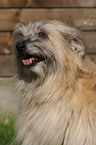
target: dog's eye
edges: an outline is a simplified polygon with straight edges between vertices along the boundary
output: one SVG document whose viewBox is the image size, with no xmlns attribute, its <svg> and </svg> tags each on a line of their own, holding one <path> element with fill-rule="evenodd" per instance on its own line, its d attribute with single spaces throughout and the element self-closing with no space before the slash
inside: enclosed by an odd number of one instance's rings
<svg viewBox="0 0 96 145">
<path fill-rule="evenodd" d="M 41 38 L 45 38 L 43 39 L 47 38 L 47 34 L 45 32 L 41 31 L 38 33 L 38 36 Z"/>
<path fill-rule="evenodd" d="M 19 34 L 21 38 L 25 36 L 21 33 Z"/>
</svg>

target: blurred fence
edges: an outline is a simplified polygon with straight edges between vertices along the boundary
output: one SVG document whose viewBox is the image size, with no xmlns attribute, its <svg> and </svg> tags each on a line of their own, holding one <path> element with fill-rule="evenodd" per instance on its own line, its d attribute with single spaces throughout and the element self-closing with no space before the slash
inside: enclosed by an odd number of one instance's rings
<svg viewBox="0 0 96 145">
<path fill-rule="evenodd" d="M 43 0 L 18 0 L 20 1 L 14 0 L 0 0 L 0 77 L 14 76 L 14 67 L 12 62 L 13 58 L 11 48 L 11 43 L 12 33 L 15 28 L 15 25 L 19 22 L 23 23 L 27 23 L 30 21 L 35 21 L 43 19 L 58 19 L 62 20 L 67 23 L 74 25 L 79 29 L 83 31 L 86 39 L 86 43 L 88 44 L 88 48 L 86 49 L 86 53 L 92 60 L 96 62 L 96 7 L 96 0 L 48 0 L 49 1 Z"/>
</svg>

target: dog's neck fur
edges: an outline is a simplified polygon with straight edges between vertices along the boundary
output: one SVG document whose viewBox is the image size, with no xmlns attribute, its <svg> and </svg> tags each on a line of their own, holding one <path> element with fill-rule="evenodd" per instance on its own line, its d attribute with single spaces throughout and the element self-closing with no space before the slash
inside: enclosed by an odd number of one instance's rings
<svg viewBox="0 0 96 145">
<path fill-rule="evenodd" d="M 25 80 L 23 81 L 24 80 L 19 81 L 20 87 L 20 91 L 22 88 L 23 92 L 22 90 L 23 94 L 25 91 L 28 95 L 21 99 L 24 99 L 22 100 L 26 99 L 29 103 L 30 101 L 30 97 L 32 102 L 33 101 L 40 105 L 41 104 L 45 103 L 49 103 L 53 104 L 57 102 L 59 99 L 64 98 L 64 94 L 65 96 L 67 95 L 63 92 L 67 92 L 67 89 L 72 91 L 72 90 L 76 84 L 77 78 L 80 77 L 81 77 L 80 71 L 82 72 L 80 69 L 79 73 L 77 68 L 75 69 L 77 69 L 76 73 L 71 71 L 70 69 L 65 71 L 67 72 L 66 73 L 56 72 L 58 71 L 54 72 L 51 72 L 49 76 L 48 74 L 45 79 L 44 77 L 43 79 L 39 77 L 37 77 L 37 80 L 33 78 L 32 82 L 26 82 Z M 31 95 L 29 98 L 29 93 Z M 59 89 L 60 87 L 60 91 L 59 93 Z"/>
<path fill-rule="evenodd" d="M 48 144 L 53 145 L 57 145 L 55 144 L 61 145 L 64 140 L 64 144 L 69 145 L 74 144 L 74 139 L 76 145 L 81 145 L 85 142 L 89 145 L 94 144 L 96 143 L 96 139 L 92 140 L 92 136 L 95 132 L 94 133 L 95 130 L 90 134 L 91 127 L 95 128 L 95 127 L 93 122 L 95 118 L 92 115 L 92 108 L 89 112 L 88 106 L 89 107 L 87 103 L 86 98 L 82 97 L 84 96 L 83 91 L 81 91 L 81 84 L 83 81 L 83 75 L 85 75 L 85 73 L 80 70 L 77 69 L 76 73 L 74 73 L 70 70 L 66 71 L 67 75 L 62 73 L 59 74 L 59 72 L 55 74 L 55 72 L 50 74 L 42 84 L 40 85 L 34 81 L 31 83 L 27 83 L 23 81 L 19 82 L 20 86 L 20 90 L 22 90 L 21 105 L 21 112 L 22 112 L 18 119 L 17 123 L 23 125 L 19 126 L 18 125 L 18 130 L 17 139 L 21 141 L 23 140 L 22 145 L 27 145 L 25 144 L 32 145 L 44 145 Z M 84 86 L 83 84 L 83 90 L 85 89 L 86 85 Z M 27 139 L 28 137 L 28 140 L 25 139 L 25 135 Z M 67 82 L 69 82 L 70 81 L 69 85 Z M 88 139 L 87 143 L 86 139 Z M 33 144 L 30 143 L 32 142 Z"/>
<path fill-rule="evenodd" d="M 19 131 L 17 135 L 18 140 L 19 140 L 23 139 L 27 131 L 26 128 L 25 131 L 22 132 L 25 133 L 21 135 L 22 129 L 24 129 L 26 122 L 27 121 L 28 126 L 29 124 L 29 128 L 31 128 L 30 120 L 32 120 L 32 122 L 38 122 L 39 121 L 41 128 L 41 132 L 38 128 L 39 124 L 37 123 L 37 127 L 35 128 L 37 131 L 38 132 L 36 136 L 32 135 L 29 140 L 32 140 L 33 144 L 30 144 L 28 141 L 27 144 L 30 145 L 36 144 L 39 145 L 43 145 L 43 143 L 39 143 L 39 138 L 42 138 L 42 142 L 44 142 L 44 145 L 48 144 L 50 141 L 52 136 L 54 136 L 54 138 L 51 142 L 50 145 L 62 144 L 67 125 L 68 119 L 71 118 L 72 112 L 72 110 L 68 112 L 68 110 L 66 113 L 67 106 L 68 108 L 67 103 L 70 102 L 72 96 L 67 97 L 68 93 L 72 92 L 72 86 L 68 86 L 67 82 L 65 81 L 64 76 L 61 77 L 59 73 L 55 75 L 56 74 L 52 73 L 51 74 L 45 82 L 43 82 L 39 87 L 39 84 L 35 82 L 33 82 L 33 89 L 32 87 L 32 83 L 26 84 L 28 83 L 23 82 L 23 81 L 19 82 L 20 83 L 21 83 L 20 87 L 22 87 L 22 89 L 23 95 L 22 93 L 21 109 L 20 109 L 22 113 L 19 117 L 18 122 L 19 120 L 21 124 L 22 122 L 22 126 L 17 128 Z M 62 123 L 64 118 L 65 122 L 65 126 L 64 127 Z M 52 132 L 51 131 L 49 135 L 47 131 L 47 130 L 52 130 Z M 58 129 L 56 129 L 59 124 L 60 131 L 60 133 Z M 24 139 L 23 144 L 24 145 L 26 145 L 26 141 Z M 56 138 L 55 135 L 58 130 L 58 135 Z M 54 119 L 56 119 L 56 124 L 54 124 Z M 32 116 L 29 116 L 29 112 L 30 112 Z M 48 129 L 47 127 L 47 122 L 49 125 Z M 37 114 L 38 117 L 34 116 Z M 51 133 L 56 131 L 55 134 L 53 133 Z M 66 119 L 66 114 L 68 118 Z M 25 122 L 25 117 L 26 115 L 26 120 Z M 44 130 L 44 134 L 43 134 L 43 128 Z M 49 139 L 47 139 L 47 135 L 48 136 Z M 23 84 L 22 86 L 22 82 L 24 83 Z M 66 105 L 65 106 L 65 107 L 62 106 Z M 44 135 L 45 134 L 46 134 L 45 137 Z M 60 106 L 59 104 L 60 101 Z M 64 129 L 61 128 L 63 127 Z M 68 92 L 67 90 L 68 88 Z M 66 91 L 66 95 L 65 93 Z M 26 109 L 25 107 L 26 105 Z M 28 107 L 28 111 L 27 109 Z M 44 115 L 45 113 L 45 117 Z M 58 115 L 59 113 L 59 117 Z M 65 114 L 65 118 L 64 116 Z"/>
</svg>

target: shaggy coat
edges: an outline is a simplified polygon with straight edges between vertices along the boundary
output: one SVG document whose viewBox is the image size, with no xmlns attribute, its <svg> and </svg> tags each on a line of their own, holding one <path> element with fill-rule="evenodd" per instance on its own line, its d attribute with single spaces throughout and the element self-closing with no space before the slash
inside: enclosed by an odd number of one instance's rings
<svg viewBox="0 0 96 145">
<path fill-rule="evenodd" d="M 13 46 L 15 50 L 15 56 L 17 68 L 17 76 L 19 81 L 17 87 L 20 92 L 20 106 L 19 115 L 17 121 L 17 135 L 16 140 L 23 145 L 96 145 L 96 65 L 87 58 L 85 57 L 84 52 L 86 46 L 83 41 L 84 39 L 82 33 L 77 30 L 66 25 L 62 22 L 53 20 L 53 21 L 47 20 L 49 21 L 41 21 L 20 26 L 20 28 L 15 31 L 13 35 Z"/>
</svg>

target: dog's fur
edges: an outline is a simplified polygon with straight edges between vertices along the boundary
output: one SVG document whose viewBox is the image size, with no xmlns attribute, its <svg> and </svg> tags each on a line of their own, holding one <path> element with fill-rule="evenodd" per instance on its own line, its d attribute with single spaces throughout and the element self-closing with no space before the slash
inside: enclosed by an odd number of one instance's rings
<svg viewBox="0 0 96 145">
<path fill-rule="evenodd" d="M 14 32 L 13 37 L 13 47 L 15 48 L 16 56 L 16 63 L 18 67 L 17 74 L 19 79 L 18 83 L 18 87 L 21 93 L 20 111 L 19 116 L 17 122 L 17 140 L 23 145 L 96 145 L 96 65 L 84 56 L 84 51 L 86 46 L 84 43 L 82 33 L 77 30 L 66 25 L 62 21 L 49 20 L 41 21 L 22 26 Z M 28 54 L 33 55 L 43 55 L 45 58 L 45 60 L 40 62 L 35 65 L 31 66 L 25 66 L 22 62 L 23 57 L 24 57 Z M 26 50 L 24 49 L 19 55 L 15 45 L 20 42 L 26 41 Z"/>
</svg>

